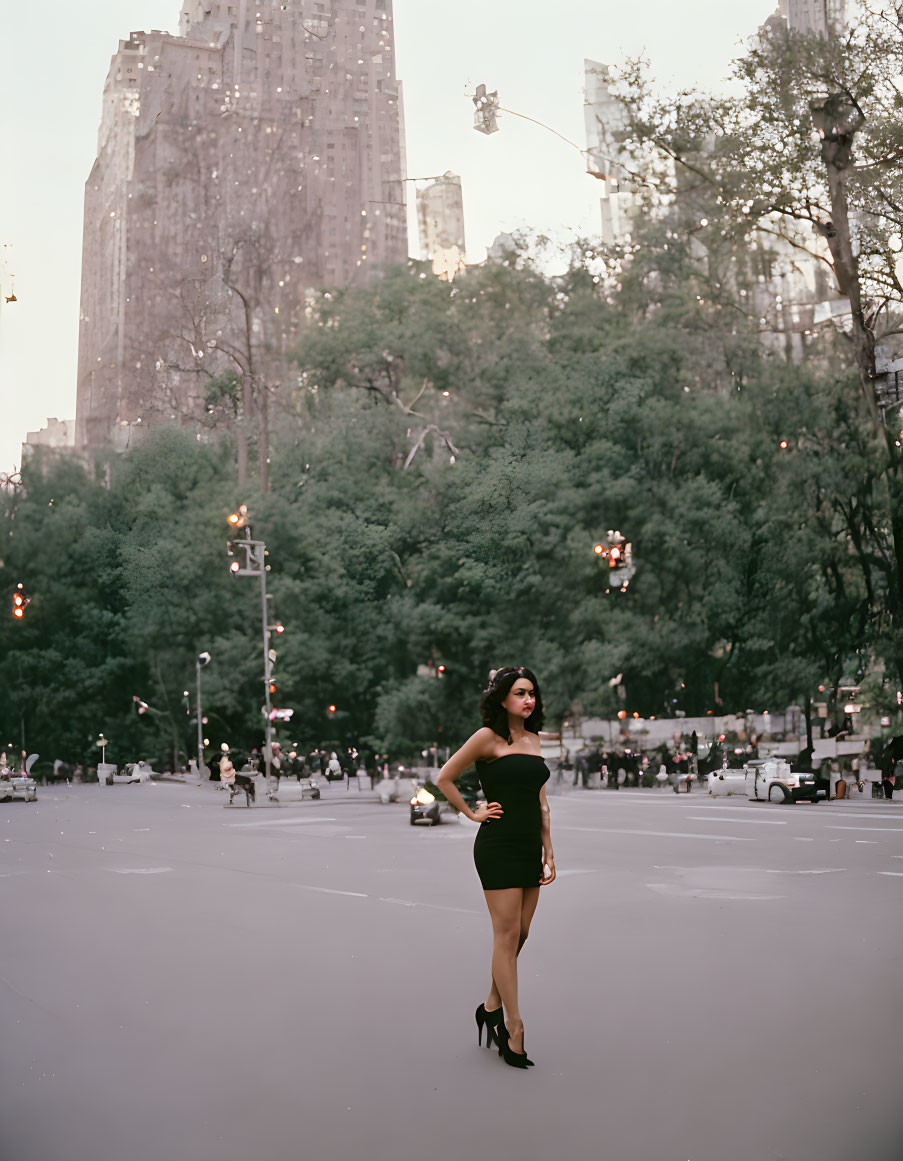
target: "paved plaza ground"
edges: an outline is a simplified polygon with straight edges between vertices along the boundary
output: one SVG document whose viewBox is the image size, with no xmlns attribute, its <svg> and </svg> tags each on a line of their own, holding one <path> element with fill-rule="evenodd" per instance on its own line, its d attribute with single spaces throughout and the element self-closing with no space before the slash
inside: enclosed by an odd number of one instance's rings
<svg viewBox="0 0 903 1161">
<path fill-rule="evenodd" d="M 903 1156 L 900 1035 L 903 1024 L 903 804 L 865 800 L 783 806 L 655 791 L 566 791 L 550 797 L 559 878 L 543 895 L 519 973 L 527 1046 L 537 1067 L 520 1073 L 477 1046 L 473 1013 L 488 987 L 489 923 L 471 857 L 472 823 L 412 829 L 405 805 L 385 805 L 329 787 L 321 801 L 300 803 L 296 785 L 285 783 L 279 804 L 226 808 L 215 784 L 42 787 L 37 804 L 0 803 L 0 1159 L 11 1161 L 445 1161 L 470 1157 L 538 1161 L 897 1161 Z"/>
</svg>

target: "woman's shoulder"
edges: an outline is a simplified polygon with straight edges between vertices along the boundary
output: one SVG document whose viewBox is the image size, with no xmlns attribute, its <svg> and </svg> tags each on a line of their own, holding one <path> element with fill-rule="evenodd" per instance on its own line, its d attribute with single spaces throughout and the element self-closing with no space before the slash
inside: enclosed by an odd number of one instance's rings
<svg viewBox="0 0 903 1161">
<path fill-rule="evenodd" d="M 484 726 L 475 731 L 465 744 L 471 760 L 477 761 L 482 760 L 490 760 L 496 756 L 501 739 L 490 727 Z"/>
</svg>

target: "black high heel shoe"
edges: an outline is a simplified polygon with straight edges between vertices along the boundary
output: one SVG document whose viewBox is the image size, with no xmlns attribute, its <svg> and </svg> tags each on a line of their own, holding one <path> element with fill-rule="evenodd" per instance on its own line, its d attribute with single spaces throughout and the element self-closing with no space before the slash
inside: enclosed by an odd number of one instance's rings
<svg viewBox="0 0 903 1161">
<path fill-rule="evenodd" d="M 499 1053 L 508 1065 L 523 1069 L 534 1066 L 534 1062 L 529 1059 L 525 1051 L 518 1053 L 509 1048 L 510 1035 L 505 1024 L 501 1023 L 496 1033 L 499 1046 Z"/>
<path fill-rule="evenodd" d="M 478 1045 L 482 1045 L 482 1030 L 485 1023 L 487 1034 L 487 1048 L 491 1049 L 493 1036 L 498 1042 L 498 1028 L 502 1020 L 502 1007 L 491 1011 L 486 1010 L 482 1002 L 476 1010 L 475 1016 L 478 1029 Z"/>
</svg>

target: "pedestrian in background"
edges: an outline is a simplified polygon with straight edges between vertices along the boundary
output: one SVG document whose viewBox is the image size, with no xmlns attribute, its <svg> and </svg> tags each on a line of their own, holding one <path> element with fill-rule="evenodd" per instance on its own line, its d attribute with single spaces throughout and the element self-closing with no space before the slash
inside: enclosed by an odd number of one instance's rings
<svg viewBox="0 0 903 1161">
<path fill-rule="evenodd" d="M 277 796 L 281 777 L 283 772 L 282 762 L 281 744 L 277 741 L 272 741 L 270 748 L 270 775 L 267 781 L 267 798 L 273 801 L 279 801 Z"/>
<path fill-rule="evenodd" d="M 485 1024 L 489 1048 L 494 1037 L 506 1064 L 523 1069 L 531 1064 L 524 1048 L 524 1025 L 519 1011 L 517 959 L 529 932 L 542 886 L 553 883 L 556 875 L 550 832 L 550 812 L 544 785 L 551 774 L 542 757 L 539 734 L 543 721 L 542 700 L 537 679 L 530 669 L 507 667 L 495 672 L 479 703 L 483 725 L 444 765 L 436 780 L 441 793 L 459 812 L 480 825 L 474 842 L 474 860 L 492 922 L 493 942 L 490 989 L 486 1001 L 475 1010 L 479 1042 Z M 487 801 L 474 810 L 469 807 L 454 782 L 474 762 Z"/>
<path fill-rule="evenodd" d="M 235 779 L 236 775 L 235 768 L 230 758 L 228 746 L 224 746 L 219 762 L 220 781 L 223 788 L 227 789 L 231 794 L 235 784 Z"/>
<path fill-rule="evenodd" d="M 886 799 L 891 800 L 894 792 L 896 779 L 898 776 L 903 777 L 903 760 L 895 763 L 882 780 L 882 785 Z"/>
</svg>

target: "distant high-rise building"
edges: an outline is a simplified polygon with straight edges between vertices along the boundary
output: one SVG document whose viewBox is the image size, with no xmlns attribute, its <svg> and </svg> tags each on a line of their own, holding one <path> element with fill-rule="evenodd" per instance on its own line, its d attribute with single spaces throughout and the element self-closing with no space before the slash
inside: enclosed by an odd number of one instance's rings
<svg viewBox="0 0 903 1161">
<path fill-rule="evenodd" d="M 844 25 L 846 18 L 846 0 L 780 0 L 780 14 L 791 29 L 801 32 L 814 33 L 825 36 L 830 32 L 838 32 Z"/>
<path fill-rule="evenodd" d="M 759 282 L 753 295 L 754 309 L 763 319 L 762 341 L 797 361 L 803 357 L 803 337 L 829 319 L 849 312 L 849 301 L 840 298 L 830 275 L 830 253 L 824 238 L 813 236 L 811 230 L 787 217 L 776 215 L 767 245 L 762 243 L 758 252 L 762 259 Z M 846 23 L 846 0 L 780 0 L 779 7 L 759 28 L 760 40 L 787 30 L 824 36 L 840 32 Z"/>
<path fill-rule="evenodd" d="M 97 445 L 136 426 L 202 414 L 205 385 L 228 369 L 260 378 L 262 361 L 287 353 L 313 286 L 365 282 L 372 270 L 407 260 L 401 101 L 395 73 L 392 0 L 184 0 L 178 36 L 156 31 L 132 33 L 113 57 L 105 88 L 97 159 L 86 184 L 76 434 L 80 448 Z"/>
<path fill-rule="evenodd" d="M 631 216 L 635 207 L 635 199 L 631 189 L 625 188 L 622 149 L 616 135 L 626 127 L 626 117 L 622 107 L 610 92 L 611 76 L 609 66 L 586 58 L 584 62 L 585 82 L 584 117 L 587 146 L 587 170 L 602 181 L 602 192 L 600 199 L 603 241 L 610 244 L 624 239 L 631 231 Z"/>
<path fill-rule="evenodd" d="M 442 278 L 453 280 L 455 273 L 465 265 L 465 243 L 463 197 L 461 178 L 447 171 L 444 175 L 417 191 L 416 198 L 420 243 L 423 257 L 433 262 L 435 272 Z"/>
<path fill-rule="evenodd" d="M 37 431 L 27 433 L 25 441 L 22 446 L 22 462 L 38 447 L 49 448 L 56 450 L 67 450 L 73 448 L 75 441 L 75 425 L 74 420 L 60 420 L 54 417 L 46 420 L 44 427 Z"/>
</svg>

